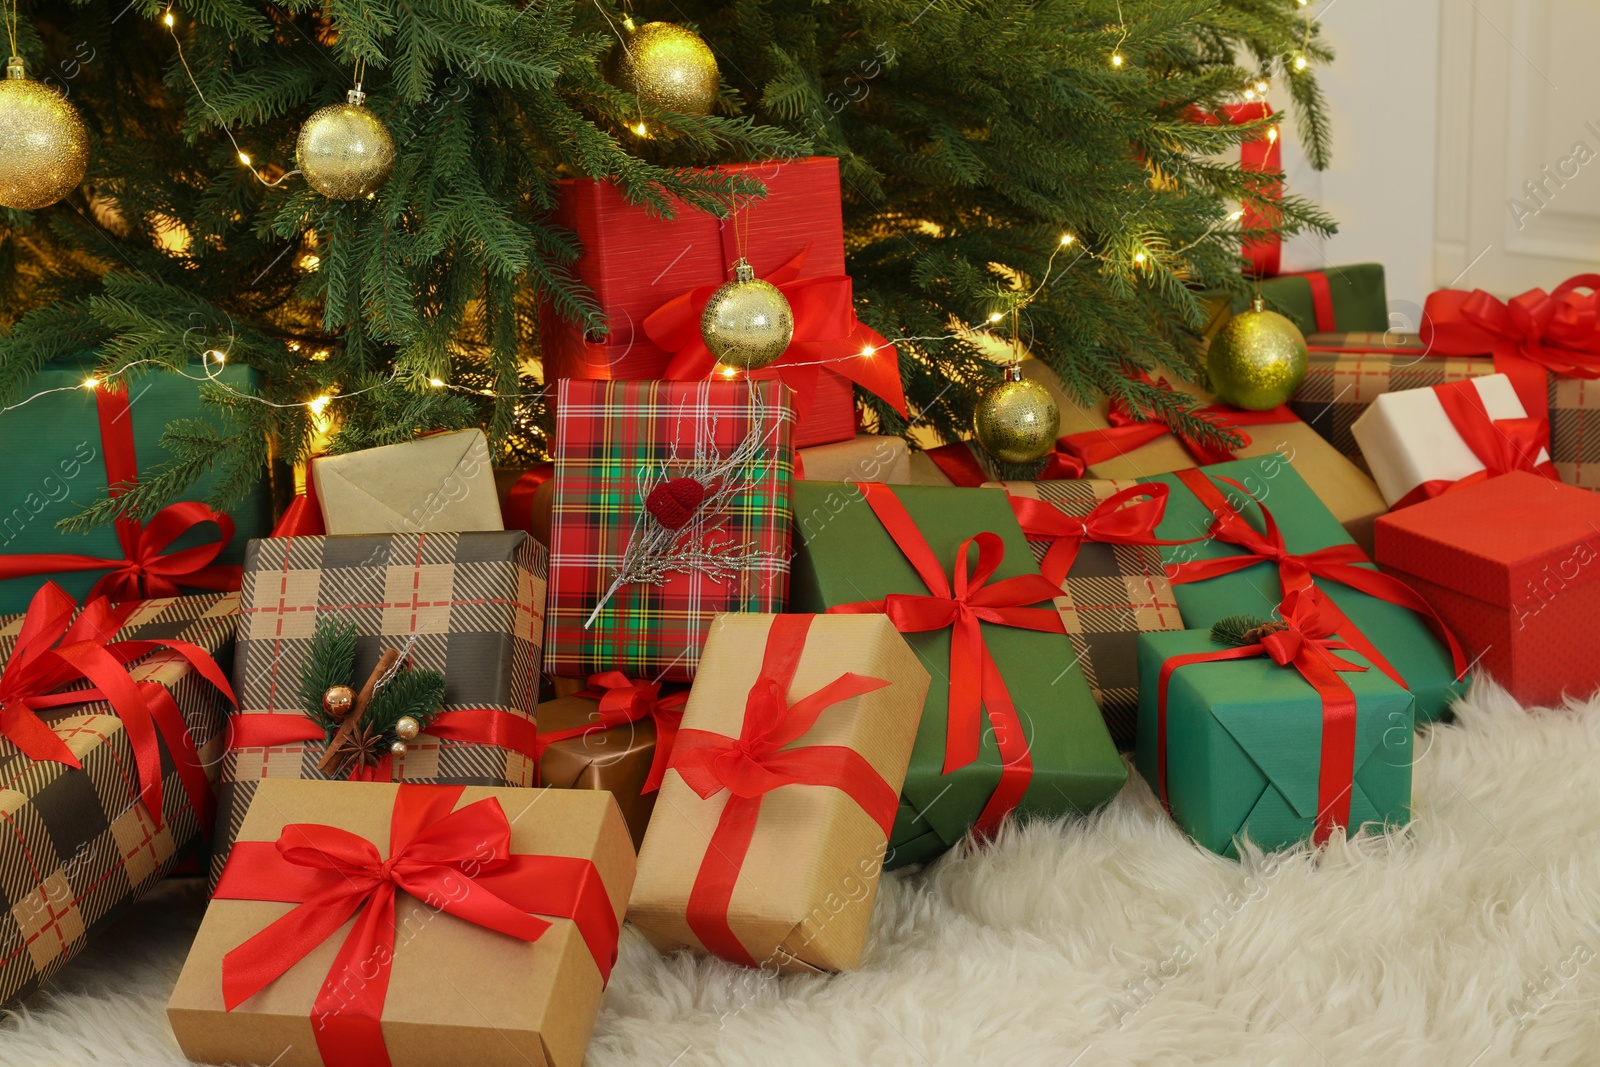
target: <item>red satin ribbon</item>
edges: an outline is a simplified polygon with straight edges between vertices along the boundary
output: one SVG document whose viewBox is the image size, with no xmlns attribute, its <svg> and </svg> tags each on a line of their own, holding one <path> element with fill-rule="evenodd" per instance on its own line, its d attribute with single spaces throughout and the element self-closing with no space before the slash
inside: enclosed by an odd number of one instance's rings
<svg viewBox="0 0 1600 1067">
<path fill-rule="evenodd" d="M 540 759 L 548 745 L 586 735 L 591 731 L 604 730 L 650 717 L 655 724 L 656 744 L 650 771 L 640 792 L 649 793 L 658 789 L 668 765 L 688 696 L 686 691 L 660 696 L 661 684 L 632 680 L 619 670 L 591 674 L 588 680 L 589 688 L 574 695 L 599 702 L 596 722 L 557 731 L 540 732 L 536 740 Z"/>
<path fill-rule="evenodd" d="M 1550 439 L 1546 419 L 1531 417 L 1492 420 L 1473 379 L 1467 379 L 1432 386 L 1453 427 L 1485 468 L 1456 481 L 1441 479 L 1419 483 L 1393 506 L 1398 509 L 1513 471 L 1525 471 L 1559 481 L 1559 475 L 1550 459 L 1537 463 L 1537 457 Z"/>
<path fill-rule="evenodd" d="M 989 583 L 1004 558 L 1004 544 L 997 535 L 986 531 L 964 541 L 958 548 L 953 586 L 929 544 L 891 488 L 880 483 L 860 483 L 859 488 L 882 525 L 928 589 L 927 595 L 891 594 L 881 600 L 833 606 L 828 613 L 884 613 L 902 634 L 951 628 L 947 733 L 943 773 L 948 774 L 975 761 L 979 755 L 983 712 L 986 707 L 1002 760 L 1001 780 L 975 825 L 980 834 L 991 834 L 1004 817 L 1019 804 L 1032 778 L 1032 761 L 1025 732 L 1006 685 L 983 636 L 981 623 L 1065 634 L 1059 614 L 1052 608 L 1027 607 L 1060 595 L 1060 589 L 1040 575 L 1021 575 Z"/>
<path fill-rule="evenodd" d="M 87 601 L 104 596 L 116 602 L 180 595 L 180 586 L 221 591 L 240 589 L 243 568 L 213 564 L 235 534 L 233 519 L 196 501 L 174 503 L 159 511 L 147 525 L 127 515 L 114 521 L 123 557 L 119 559 L 68 553 L 38 553 L 0 556 L 0 580 L 59 572 L 107 570 L 88 593 Z M 138 474 L 129 402 L 125 388 L 96 387 L 97 412 L 110 496 L 115 498 L 137 486 Z M 216 541 L 169 553 L 169 546 L 196 526 L 213 523 L 220 534 Z"/>
<path fill-rule="evenodd" d="M 764 279 L 780 289 L 793 309 L 794 338 L 777 363 L 748 376 L 755 379 L 778 377 L 793 391 L 797 415 L 803 416 L 810 410 L 822 365 L 888 402 L 904 416 L 907 411 L 896 350 L 886 339 L 856 318 L 851 279 L 845 275 L 804 278 L 800 277 L 810 250 L 809 246 Z M 642 327 L 652 342 L 674 355 L 663 376 L 673 380 L 709 379 L 718 363 L 704 342 L 701 330 L 701 313 L 721 283 L 700 286 L 671 299 L 644 320 Z M 860 355 L 869 347 L 875 351 L 870 357 Z"/>
<path fill-rule="evenodd" d="M 502 517 L 506 530 L 519 529 L 533 533 L 533 498 L 539 488 L 554 477 L 555 470 L 554 463 L 544 463 L 525 470 L 513 484 L 502 507 Z"/>
<path fill-rule="evenodd" d="M 1272 513 L 1258 501 L 1266 532 L 1258 532 L 1228 501 L 1205 474 L 1191 468 L 1175 474 L 1214 517 L 1208 535 L 1246 550 L 1244 554 L 1186 561 L 1168 567 L 1169 580 L 1175 585 L 1204 580 L 1242 570 L 1264 561 L 1276 564 L 1284 595 L 1313 586 L 1314 576 L 1336 581 L 1381 600 L 1415 611 L 1450 651 L 1457 679 L 1464 677 L 1468 664 L 1458 641 L 1435 610 L 1411 588 L 1390 575 L 1360 566 L 1371 562 L 1355 543 L 1329 546 L 1303 555 L 1290 554 Z M 1344 634 L 1351 647 L 1403 688 L 1411 688 L 1397 670 L 1352 623 Z M 1223 479 L 1243 492 L 1247 492 L 1239 483 Z"/>
<path fill-rule="evenodd" d="M 1320 333 L 1329 333 L 1337 331 L 1337 320 L 1329 280 L 1325 272 L 1313 271 L 1294 275 L 1306 279 L 1311 293 L 1316 331 Z"/>
<path fill-rule="evenodd" d="M 1563 377 L 1590 379 L 1600 378 L 1600 274 L 1581 274 L 1568 279 L 1549 294 L 1535 287 L 1505 303 L 1483 291 L 1439 290 L 1426 297 L 1420 338 L 1431 356 L 1493 355 L 1496 372 L 1508 374 L 1530 418 L 1548 418 L 1547 373 Z"/>
<path fill-rule="evenodd" d="M 1240 171 L 1261 176 L 1254 181 L 1256 194 L 1269 200 L 1281 199 L 1283 185 L 1280 140 L 1263 129 L 1240 145 Z M 1270 277 L 1279 274 L 1281 263 L 1281 236 L 1273 233 L 1247 241 L 1241 249 L 1249 264 L 1247 273 L 1260 277 Z M 1270 117 L 1273 113 L 1271 106 L 1263 101 L 1224 105 L 1219 112 L 1207 112 L 1195 107 L 1188 110 L 1192 121 L 1219 126 L 1224 119 L 1232 126 Z M 1279 211 L 1274 207 L 1264 207 L 1248 202 L 1242 205 L 1242 228 L 1246 230 L 1275 227 L 1279 224 Z"/>
<path fill-rule="evenodd" d="M 234 703 L 234 695 L 225 674 L 206 650 L 187 642 L 172 640 L 111 640 L 127 619 L 131 608 L 115 608 L 104 598 L 93 600 L 74 618 L 78 605 L 57 584 L 47 581 L 33 597 L 16 642 L 0 676 L 0 733 L 31 760 L 55 762 L 81 770 L 81 761 L 37 713 L 44 709 L 103 700 L 120 720 L 134 754 L 139 793 L 158 829 L 165 824 L 160 749 L 164 741 L 203 833 L 209 835 L 213 815 L 210 786 L 182 714 L 166 688 L 155 682 L 136 683 L 127 671 L 130 663 L 157 649 L 171 650 Z M 57 691 L 79 680 L 89 682 L 89 687 Z"/>
<path fill-rule="evenodd" d="M 1322 592 L 1311 587 L 1287 593 L 1278 611 L 1288 628 L 1266 636 L 1260 643 L 1210 652 L 1178 655 L 1163 662 L 1158 678 L 1157 705 L 1157 784 L 1162 803 L 1170 809 L 1167 785 L 1167 696 L 1171 674 L 1189 664 L 1269 656 L 1280 666 L 1293 666 L 1316 691 L 1322 703 L 1323 725 L 1314 843 L 1326 843 L 1336 826 L 1348 826 L 1355 757 L 1357 718 L 1356 697 L 1337 672 L 1364 672 L 1368 668 L 1336 656 L 1332 650 L 1352 650 L 1350 643 L 1330 639 L 1351 624 Z"/>
<path fill-rule="evenodd" d="M 844 700 L 886 687 L 889 681 L 846 672 L 814 692 L 790 703 L 790 691 L 814 615 L 777 615 L 769 632 L 759 675 L 749 691 L 739 738 L 691 728 L 680 731 L 670 765 L 699 797 L 707 800 L 726 790 L 729 794 L 693 885 L 687 907 L 687 923 L 709 953 L 753 967 L 759 964 L 730 928 L 728 907 L 767 792 L 788 785 L 813 785 L 840 789 L 881 827 L 887 841 L 895 818 L 899 795 L 858 751 L 842 746 L 791 746 L 812 728 L 825 709 Z"/>
<path fill-rule="evenodd" d="M 514 854 L 510 851 L 511 827 L 499 802 L 491 798 L 454 810 L 464 787 L 400 785 L 392 812 L 389 857 L 385 859 L 372 842 L 339 827 L 316 824 L 285 825 L 276 842 L 245 841 L 234 844 L 213 898 L 280 902 L 298 905 L 224 956 L 222 986 L 226 1010 L 232 1011 L 294 967 L 355 916 L 310 1012 L 318 1048 L 327 1067 L 387 1067 L 390 1063 L 380 1025 L 396 948 L 396 896 L 400 890 L 458 919 L 528 942 L 536 941 L 556 918 L 574 920 L 603 979 L 608 977 L 616 956 L 618 924 L 607 890 L 592 860 L 576 857 Z"/>
<path fill-rule="evenodd" d="M 1010 497 L 1010 504 L 1028 540 L 1049 540 L 1051 544 L 1040 564 L 1040 570 L 1046 580 L 1059 587 L 1065 580 L 1084 542 L 1130 545 L 1172 545 L 1192 543 L 1200 538 L 1185 540 L 1165 540 L 1155 537 L 1155 530 L 1162 522 L 1170 488 L 1161 482 L 1135 486 L 1122 490 L 1096 505 L 1087 516 L 1080 518 L 1068 515 L 1044 501 L 1025 497 Z"/>
</svg>

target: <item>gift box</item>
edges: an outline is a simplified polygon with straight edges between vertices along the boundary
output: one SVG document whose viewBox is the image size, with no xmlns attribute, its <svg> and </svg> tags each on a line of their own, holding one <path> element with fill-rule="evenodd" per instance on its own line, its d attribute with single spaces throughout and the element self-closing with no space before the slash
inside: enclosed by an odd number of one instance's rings
<svg viewBox="0 0 1600 1067">
<path fill-rule="evenodd" d="M 1064 592 L 1053 599 L 1075 654 L 1117 748 L 1133 748 L 1138 710 L 1137 637 L 1142 632 L 1178 630 L 1185 628 L 1162 562 L 1155 530 L 1164 515 L 1167 486 L 1142 486 L 1132 481 L 1086 479 L 990 483 L 1005 489 L 1042 574 Z"/>
<path fill-rule="evenodd" d="M 46 584 L 37 595 L 29 615 L 0 619 L 0 703 L 7 708 L 0 730 L 0 821 L 0 1006 L 27 996 L 49 980 L 131 904 L 202 846 L 212 818 L 211 781 L 223 743 L 227 682 L 217 659 L 227 660 L 236 629 L 238 597 L 233 593 L 144 601 L 111 608 L 103 599 L 73 619 L 74 604 L 59 587 Z M 82 676 L 70 671 L 29 669 L 49 647 L 79 646 L 92 640 L 122 665 L 133 689 L 107 696 L 99 689 L 60 692 Z"/>
<path fill-rule="evenodd" d="M 580 1067 L 616 951 L 618 930 L 634 875 L 634 854 L 621 818 L 607 794 L 583 791 L 274 780 L 259 789 L 169 1001 L 168 1018 L 185 1056 L 204 1063 L 273 1063 L 278 1067 L 351 1067 L 382 1062 L 404 1067 L 449 1063 Z"/>
<path fill-rule="evenodd" d="M 609 791 L 617 800 L 636 848 L 642 843 L 688 695 L 682 690 L 662 693 L 662 685 L 628 678 L 620 672 L 605 672 L 591 677 L 588 688 L 541 703 L 538 709 L 539 783 L 545 786 Z"/>
<path fill-rule="evenodd" d="M 1378 562 L 1400 577 L 1431 603 L 1459 637 L 1470 658 L 1526 705 L 1560 706 L 1564 696 L 1585 697 L 1600 685 L 1600 662 L 1593 654 L 1593 635 L 1600 624 L 1600 589 L 1593 564 L 1600 555 L 1600 499 L 1585 491 L 1525 472 L 1516 472 L 1468 486 L 1383 517 L 1378 524 Z"/>
<path fill-rule="evenodd" d="M 1384 270 L 1381 264 L 1369 263 L 1330 268 L 1326 270 L 1280 275 L 1259 280 L 1255 286 L 1265 300 L 1267 308 L 1288 317 L 1304 334 L 1356 331 L 1386 331 L 1390 326 Z M 1233 297 L 1232 312 L 1238 315 L 1249 308 L 1251 297 L 1240 294 Z"/>
<path fill-rule="evenodd" d="M 881 614 L 828 616 L 731 614 L 719 616 L 710 634 L 663 784 L 661 801 L 643 844 L 628 919 L 659 943 L 676 942 L 735 961 L 776 971 L 841 971 L 858 966 L 891 828 L 929 685 L 929 674 L 891 622 Z"/>
<path fill-rule="evenodd" d="M 796 450 L 795 477 L 806 480 L 844 482 L 874 481 L 889 484 L 906 484 L 910 482 L 910 453 L 904 438 L 872 435 L 860 435 L 850 440 Z"/>
<path fill-rule="evenodd" d="M 1291 465 L 1278 456 L 1269 456 L 1154 476 L 1140 481 L 1166 483 L 1171 489 L 1165 517 L 1156 530 L 1163 539 L 1203 538 L 1193 543 L 1164 546 L 1161 550 L 1182 616 L 1191 628 L 1208 627 L 1229 616 L 1270 614 L 1286 593 L 1309 583 L 1324 591 L 1353 626 L 1342 635 L 1368 661 L 1410 690 L 1417 700 L 1417 719 L 1430 722 L 1440 717 L 1463 687 L 1466 662 L 1454 637 L 1426 601 L 1398 579 L 1380 573 Z"/>
<path fill-rule="evenodd" d="M 324 523 L 323 532 L 333 535 L 503 530 L 486 436 L 477 428 L 457 432 L 436 434 L 397 444 L 316 458 L 309 466 Z"/>
<path fill-rule="evenodd" d="M 1281 628 L 1246 646 L 1219 643 L 1207 630 L 1139 634 L 1140 709 L 1137 766 L 1177 823 L 1204 848 L 1235 858 L 1241 836 L 1268 851 L 1309 839 L 1322 842 L 1335 833 L 1353 833 L 1366 824 L 1396 825 L 1409 821 L 1414 727 L 1413 696 L 1339 641 L 1338 624 L 1299 599 L 1317 600 L 1316 592 L 1295 595 L 1278 614 Z"/>
<path fill-rule="evenodd" d="M 561 182 L 556 220 L 575 232 L 585 251 L 574 270 L 603 313 L 608 331 L 602 340 L 589 336 L 547 303 L 540 312 L 545 381 L 567 378 L 704 380 L 717 366 L 700 337 L 700 312 L 715 288 L 732 279 L 732 265 L 743 256 L 758 276 L 782 289 L 795 315 L 795 339 L 776 364 L 752 376 L 783 379 L 795 392 L 797 447 L 850 439 L 856 432 L 852 385 L 859 385 L 906 412 L 894 346 L 855 318 L 851 283 L 845 268 L 838 160 L 818 157 L 715 167 L 728 177 L 758 179 L 767 189 L 765 198 L 741 200 L 735 213 L 723 220 L 674 201 L 672 219 L 626 200 L 613 183 L 579 179 Z"/>
<path fill-rule="evenodd" d="M 555 674 L 583 677 L 608 669 L 654 680 L 685 681 L 693 677 L 704 636 L 715 614 L 727 611 L 782 611 L 788 590 L 791 525 L 792 419 L 785 386 L 778 382 L 602 382 L 573 379 L 558 384 L 547 667 Z"/>
<path fill-rule="evenodd" d="M 1519 469 L 1555 477 L 1546 449 L 1547 427 L 1542 420 L 1528 418 L 1507 376 L 1496 374 L 1419 389 L 1397 391 L 1381 395 L 1350 428 L 1384 497 L 1393 507 L 1400 508 L 1445 492 L 1463 481 L 1494 477 Z"/>
<path fill-rule="evenodd" d="M 795 484 L 796 554 L 792 604 L 796 612 L 888 612 L 920 659 L 938 672 L 928 694 L 887 856 L 888 868 L 930 860 L 958 842 L 971 828 L 988 834 L 1009 811 L 1046 817 L 1091 809 L 1115 795 L 1126 775 L 1052 601 L 1061 590 L 1041 577 L 1006 495 L 999 490 L 803 482 Z M 960 613 L 952 603 L 957 588 L 981 611 Z"/>
<path fill-rule="evenodd" d="M 411 667 L 444 673 L 443 713 L 400 754 L 359 770 L 355 776 L 380 780 L 527 787 L 537 782 L 535 720 L 541 664 L 547 560 L 545 549 L 522 531 L 269 538 L 252 542 L 246 559 L 234 677 L 240 711 L 232 719 L 219 790 L 218 838 L 212 861 L 213 879 L 220 873 L 257 788 L 268 778 L 328 778 L 320 769 L 330 738 L 300 696 L 319 619 L 355 626 L 354 687 L 368 677 L 386 649 L 401 651 Z"/>
<path fill-rule="evenodd" d="M 194 379 L 172 372 L 141 376 L 131 388 L 83 388 L 97 366 L 91 357 L 50 362 L 27 382 L 38 398 L 9 410 L 0 422 L 0 449 L 7 458 L 8 500 L 0 517 L 0 613 L 23 612 L 43 580 L 53 580 L 77 600 L 106 595 L 117 601 L 172 597 L 184 590 L 236 590 L 246 540 L 265 534 L 272 524 L 271 499 L 264 479 L 253 485 L 244 500 L 223 517 L 201 503 L 227 473 L 208 470 L 173 503 L 143 522 L 129 518 L 79 534 L 66 534 L 55 525 L 106 495 L 108 484 L 137 483 L 140 475 L 168 464 L 172 456 L 159 442 L 171 421 L 208 418 Z M 260 375 L 242 364 L 188 370 L 233 390 L 253 393 Z"/>
</svg>

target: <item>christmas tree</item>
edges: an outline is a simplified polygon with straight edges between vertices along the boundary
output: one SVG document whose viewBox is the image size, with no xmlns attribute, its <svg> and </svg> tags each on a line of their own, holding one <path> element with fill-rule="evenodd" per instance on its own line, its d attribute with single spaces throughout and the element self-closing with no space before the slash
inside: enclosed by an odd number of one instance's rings
<svg viewBox="0 0 1600 1067">
<path fill-rule="evenodd" d="M 50 360 L 92 353 L 97 380 L 244 363 L 261 372 L 260 393 L 197 383 L 216 417 L 168 427 L 169 462 L 67 521 L 79 528 L 157 509 L 210 469 L 224 472 L 209 503 L 227 509 L 270 462 L 405 440 L 422 431 L 482 424 L 506 462 L 540 458 L 545 424 L 536 308 L 542 300 L 597 332 L 605 326 L 571 268 L 582 250 L 549 216 L 561 177 L 612 177 L 631 199 L 666 213 L 676 201 L 720 215 L 760 186 L 697 165 L 818 153 L 841 159 L 849 264 L 861 319 L 897 344 L 913 421 L 950 440 L 967 434 L 976 400 L 1000 369 L 965 324 L 1016 321 L 1028 346 L 1085 402 L 1104 392 L 1180 420 L 1200 439 L 1218 440 L 1218 429 L 1181 413 L 1188 401 L 1129 374 L 1133 369 L 1198 376 L 1204 290 L 1243 291 L 1241 245 L 1266 231 L 1242 228 L 1237 204 L 1259 208 L 1280 232 L 1332 230 L 1324 214 L 1239 167 L 1237 146 L 1275 120 L 1229 125 L 1196 118 L 1286 83 L 1310 162 L 1323 165 L 1329 148 L 1314 66 L 1331 58 L 1297 0 L 862 0 L 806 4 L 732 0 L 622 10 L 610 0 L 329 0 L 182 0 L 178 3 L 43 0 L 20 11 L 13 47 L 31 76 L 65 92 L 88 126 L 91 159 L 82 185 L 42 211 L 0 210 L 0 407 L 30 395 L 29 377 Z M 396 146 L 392 172 L 368 196 L 330 200 L 296 173 L 296 139 L 308 117 L 358 84 Z M 609 63 L 632 20 L 668 19 L 700 34 L 715 54 L 721 85 L 709 115 L 682 114 L 627 92 Z M 869 422 L 890 435 L 909 431 L 908 421 L 863 395 Z"/>
</svg>

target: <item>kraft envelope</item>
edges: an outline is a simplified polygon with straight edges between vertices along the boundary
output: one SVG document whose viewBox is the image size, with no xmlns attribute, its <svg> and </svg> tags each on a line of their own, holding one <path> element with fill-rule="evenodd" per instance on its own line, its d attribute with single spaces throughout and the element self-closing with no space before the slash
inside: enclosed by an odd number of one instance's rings
<svg viewBox="0 0 1600 1067">
<path fill-rule="evenodd" d="M 328 535 L 436 532 L 495 531 L 504 530 L 486 437 L 478 428 L 317 459 L 310 467 Z"/>
</svg>

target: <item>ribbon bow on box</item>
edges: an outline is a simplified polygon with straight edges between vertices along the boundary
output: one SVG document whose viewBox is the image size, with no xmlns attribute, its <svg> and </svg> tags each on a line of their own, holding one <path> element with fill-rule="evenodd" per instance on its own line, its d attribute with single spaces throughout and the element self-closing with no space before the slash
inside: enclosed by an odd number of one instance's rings
<svg viewBox="0 0 1600 1067">
<path fill-rule="evenodd" d="M 1155 531 L 1163 519 L 1169 493 L 1168 485 L 1157 483 L 1129 487 L 1100 502 L 1086 515 L 1080 518 L 1069 515 L 1045 501 L 1027 497 L 1010 497 L 1011 506 L 1026 537 L 1031 541 L 1045 540 L 1052 542 L 1040 564 L 1040 570 L 1046 580 L 1058 586 L 1062 586 L 1084 542 L 1126 545 L 1170 545 L 1187 544 L 1200 539 L 1166 540 L 1155 537 Z"/>
<path fill-rule="evenodd" d="M 243 841 L 234 844 L 213 899 L 285 902 L 298 905 L 224 956 L 222 985 L 226 1010 L 233 1010 L 294 967 L 355 916 L 310 1012 L 317 1045 L 326 1067 L 389 1067 L 381 1021 L 396 949 L 396 895 L 400 890 L 458 919 L 525 941 L 536 941 L 557 918 L 574 920 L 603 979 L 608 978 L 616 957 L 618 924 L 607 890 L 594 863 L 586 858 L 511 853 L 511 827 L 499 802 L 491 797 L 454 811 L 464 787 L 399 785 L 391 815 L 390 854 L 385 859 L 372 842 L 339 827 L 316 824 L 288 824 L 275 842 Z"/>
<path fill-rule="evenodd" d="M 688 695 L 687 690 L 661 696 L 661 682 L 649 683 L 630 679 L 620 670 L 595 673 L 588 678 L 589 688 L 575 695 L 597 701 L 599 705 L 595 722 L 560 730 L 540 732 L 536 740 L 539 756 L 552 744 L 649 718 L 654 722 L 656 741 L 651 767 L 641 792 L 648 793 L 658 790 L 668 765 L 679 729 Z"/>
<path fill-rule="evenodd" d="M 157 649 L 170 649 L 232 702 L 235 698 L 226 676 L 209 653 L 193 643 L 174 640 L 111 640 L 127 620 L 133 606 L 114 608 L 104 597 L 89 602 L 79 614 L 76 602 L 54 582 L 46 582 L 33 597 L 16 641 L 0 675 L 0 734 L 31 760 L 54 762 L 81 770 L 81 761 L 40 716 L 39 711 L 103 700 L 120 721 L 134 754 L 139 793 L 158 828 L 165 823 L 160 741 L 165 744 L 204 833 L 208 836 L 213 816 L 210 785 L 180 709 L 165 686 L 153 681 L 136 682 L 129 674 L 128 665 Z M 89 688 L 63 688 L 79 681 L 89 682 Z"/>
<path fill-rule="evenodd" d="M 1525 471 L 1559 481 L 1559 476 L 1549 458 L 1539 459 L 1549 439 L 1548 421 L 1541 417 L 1491 419 L 1480 393 L 1471 378 L 1432 386 L 1453 427 L 1485 468 L 1456 481 L 1436 480 L 1420 483 L 1394 504 L 1397 509 L 1513 471 Z"/>
<path fill-rule="evenodd" d="M 1253 643 L 1209 652 L 1173 656 L 1162 663 L 1158 677 L 1157 704 L 1157 786 L 1163 804 L 1170 808 L 1167 786 L 1167 694 L 1172 673 L 1186 665 L 1268 656 L 1280 667 L 1293 667 L 1316 691 L 1322 703 L 1323 726 L 1314 842 L 1320 844 L 1329 839 L 1335 827 L 1348 825 L 1356 748 L 1356 698 L 1338 672 L 1364 672 L 1369 668 L 1335 655 L 1333 650 L 1352 650 L 1352 644 L 1332 638 L 1352 628 L 1350 622 L 1321 590 L 1308 587 L 1289 592 L 1279 606 L 1280 622 L 1257 628 Z"/>
<path fill-rule="evenodd" d="M 759 965 L 731 929 L 728 910 L 743 862 L 752 840 L 764 795 L 786 785 L 825 786 L 841 790 L 881 827 L 887 841 L 898 806 L 898 794 L 859 752 L 842 746 L 807 745 L 791 747 L 812 728 L 827 707 L 890 685 L 886 680 L 846 672 L 814 692 L 791 703 L 789 694 L 815 615 L 774 615 L 759 675 L 749 691 L 740 735 L 736 738 L 696 728 L 680 731 L 670 765 L 699 797 L 707 800 L 726 790 L 730 792 L 688 898 L 687 922 L 708 952 L 750 966 Z"/>
</svg>

